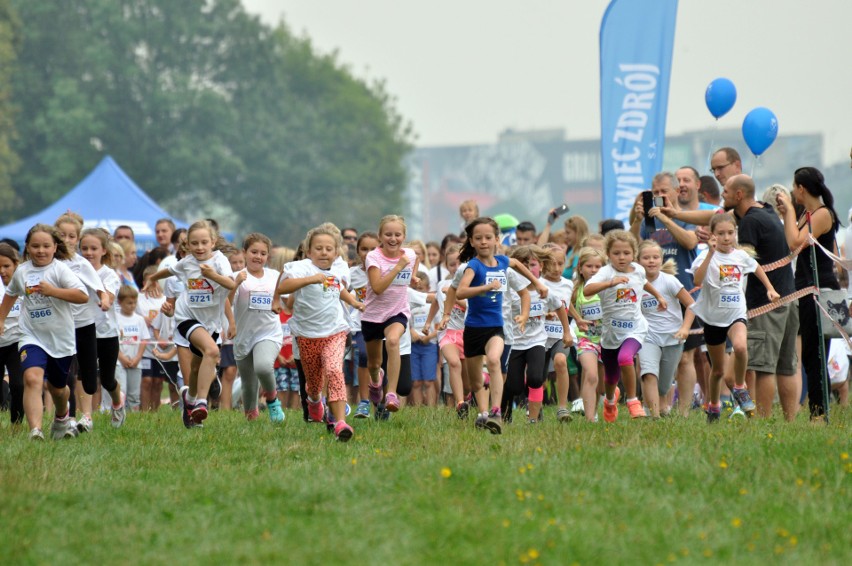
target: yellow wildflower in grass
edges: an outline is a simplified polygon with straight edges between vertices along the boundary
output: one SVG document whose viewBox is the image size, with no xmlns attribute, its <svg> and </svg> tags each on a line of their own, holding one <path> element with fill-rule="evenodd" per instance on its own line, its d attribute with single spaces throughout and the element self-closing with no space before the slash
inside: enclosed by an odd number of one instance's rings
<svg viewBox="0 0 852 566">
<path fill-rule="evenodd" d="M 728 466 L 727 462 L 723 459 L 722 459 L 719 464 L 719 467 L 722 469 L 727 469 L 728 467 Z"/>
<path fill-rule="evenodd" d="M 452 476 L 452 472 L 450 468 L 448 467 L 443 467 L 441 470 L 441 477 L 447 479 L 445 478 L 449 478 Z"/>
<path fill-rule="evenodd" d="M 844 460 L 848 460 L 849 456 L 848 453 L 844 452 L 840 454 L 840 459 L 846 461 Z"/>
<path fill-rule="evenodd" d="M 740 528 L 742 525 L 742 520 L 739 518 L 735 518 L 731 521 L 731 525 L 735 528 Z"/>
</svg>

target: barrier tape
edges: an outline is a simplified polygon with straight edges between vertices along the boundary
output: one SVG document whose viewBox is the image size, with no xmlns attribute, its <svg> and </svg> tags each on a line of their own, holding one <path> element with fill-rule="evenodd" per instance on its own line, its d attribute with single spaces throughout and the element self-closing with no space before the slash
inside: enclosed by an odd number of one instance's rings
<svg viewBox="0 0 852 566">
<path fill-rule="evenodd" d="M 852 270 L 852 259 L 844 258 L 836 255 L 832 252 L 828 250 L 812 236 L 810 236 L 810 241 L 821 249 L 825 254 L 827 256 L 844 269 L 848 271 Z M 850 253 L 848 249 L 846 253 Z"/>
<path fill-rule="evenodd" d="M 818 289 L 814 286 L 810 286 L 797 291 L 791 294 L 781 298 L 774 302 L 758 307 L 751 309 L 747 311 L 747 319 L 755 318 L 801 298 L 810 294 L 819 294 Z M 703 328 L 689 330 L 689 334 L 694 335 L 703 334 Z"/>
<path fill-rule="evenodd" d="M 852 350 L 852 340 L 841 325 L 836 321 L 832 319 L 830 315 L 820 302 L 816 301 L 819 308 L 825 316 L 831 321 L 833 325 L 839 332 Z"/>
</svg>

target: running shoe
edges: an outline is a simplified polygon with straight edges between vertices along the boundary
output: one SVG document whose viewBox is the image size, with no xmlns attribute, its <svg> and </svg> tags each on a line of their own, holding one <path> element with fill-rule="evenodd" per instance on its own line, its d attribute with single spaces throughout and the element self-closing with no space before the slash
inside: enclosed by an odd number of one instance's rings
<svg viewBox="0 0 852 566">
<path fill-rule="evenodd" d="M 463 401 L 457 405 L 456 409 L 457 417 L 461 420 L 465 420 L 468 416 L 470 407 L 468 403 Z"/>
<path fill-rule="evenodd" d="M 728 417 L 729 421 L 733 421 L 737 420 L 742 421 L 747 419 L 746 413 L 744 413 L 742 409 L 738 406 L 733 409 Z"/>
<path fill-rule="evenodd" d="M 603 414 L 605 422 L 611 423 L 615 422 L 618 416 L 618 409 L 617 400 L 611 403 L 606 399 L 604 399 Z"/>
<path fill-rule="evenodd" d="M 502 433 L 502 418 L 501 413 L 499 409 L 495 409 L 489 413 L 485 423 L 485 427 L 493 434 L 498 435 Z"/>
<path fill-rule="evenodd" d="M 259 416 L 259 411 L 257 407 L 253 409 L 245 412 L 245 416 L 247 420 L 247 421 L 251 422 L 257 420 Z"/>
<path fill-rule="evenodd" d="M 29 436 L 29 440 L 36 441 L 44 441 L 45 439 L 44 434 L 40 428 L 35 428 L 30 431 Z"/>
<path fill-rule="evenodd" d="M 322 401 L 313 401 L 309 398 L 307 402 L 308 406 L 308 412 L 309 422 L 315 422 L 319 423 L 324 421 L 324 406 Z"/>
<path fill-rule="evenodd" d="M 282 423 L 285 419 L 285 415 L 282 409 L 280 400 L 276 398 L 276 399 L 271 402 L 267 402 L 267 408 L 270 419 L 272 423 Z"/>
<path fill-rule="evenodd" d="M 189 388 L 188 386 L 183 386 L 180 390 L 181 411 L 183 423 L 186 428 L 193 428 L 194 421 L 191 416 L 191 411 L 193 407 L 187 400 Z"/>
<path fill-rule="evenodd" d="M 578 398 L 573 401 L 571 405 L 571 412 L 576 414 L 585 415 L 585 409 L 584 404 L 582 398 Z"/>
<path fill-rule="evenodd" d="M 194 406 L 191 408 L 190 414 L 192 421 L 196 424 L 201 424 L 208 416 L 208 405 L 206 399 L 198 399 Z"/>
<path fill-rule="evenodd" d="M 387 421 L 390 417 L 390 413 L 387 409 L 383 402 L 376 406 L 376 409 L 373 417 L 377 420 Z"/>
<path fill-rule="evenodd" d="M 62 419 L 54 419 L 51 426 L 51 436 L 53 440 L 61 440 L 65 438 L 73 438 L 78 436 L 77 424 L 75 420 L 69 417 Z"/>
<path fill-rule="evenodd" d="M 474 426 L 479 429 L 486 429 L 486 423 L 489 417 L 488 413 L 483 412 L 478 414 L 474 422 Z"/>
<path fill-rule="evenodd" d="M 749 393 L 746 388 L 740 389 L 735 387 L 732 391 L 732 395 L 742 410 L 749 418 L 753 417 L 756 409 L 756 406 Z"/>
<path fill-rule="evenodd" d="M 353 428 L 344 421 L 340 421 L 335 424 L 334 429 L 334 434 L 338 441 L 343 442 L 347 442 L 351 439 L 354 434 Z"/>
<path fill-rule="evenodd" d="M 707 416 L 707 424 L 717 424 L 720 420 L 720 412 L 719 408 L 708 407 Z"/>
<path fill-rule="evenodd" d="M 369 418 L 370 414 L 370 400 L 362 399 L 358 404 L 356 408 L 354 418 L 359 419 L 364 419 Z"/>
<path fill-rule="evenodd" d="M 384 370 L 379 369 L 379 383 L 377 384 L 372 383 L 372 380 L 369 384 L 369 399 L 374 405 L 378 405 L 382 402 L 383 396 L 383 389 L 382 385 L 384 380 Z"/>
<path fill-rule="evenodd" d="M 88 433 L 92 431 L 93 427 L 93 422 L 90 416 L 84 414 L 81 419 L 77 423 L 77 429 L 79 433 Z"/>
<path fill-rule="evenodd" d="M 570 422 L 573 418 L 572 411 L 564 407 L 560 407 L 557 411 L 556 415 L 558 422 L 565 423 Z"/>
<path fill-rule="evenodd" d="M 626 403 L 631 419 L 644 418 L 647 416 L 641 402 L 637 399 L 635 399 Z"/>
<path fill-rule="evenodd" d="M 116 429 L 121 427 L 125 421 L 126 417 L 126 396 L 124 392 L 120 393 L 121 404 L 119 408 L 111 408 L 111 425 Z"/>
<path fill-rule="evenodd" d="M 390 392 L 386 394 L 385 405 L 387 411 L 392 412 L 397 412 L 400 408 L 400 402 L 399 398 L 396 393 Z"/>
</svg>

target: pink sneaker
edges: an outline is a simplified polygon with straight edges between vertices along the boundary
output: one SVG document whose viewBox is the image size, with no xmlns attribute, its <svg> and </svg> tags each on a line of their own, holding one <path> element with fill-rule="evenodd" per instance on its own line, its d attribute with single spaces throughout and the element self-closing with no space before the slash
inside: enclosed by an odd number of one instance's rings
<svg viewBox="0 0 852 566">
<path fill-rule="evenodd" d="M 398 397 L 396 393 L 390 392 L 386 394 L 385 405 L 386 409 L 390 412 L 397 412 L 400 407 L 400 402 Z"/>
<path fill-rule="evenodd" d="M 255 408 L 250 411 L 247 411 L 245 414 L 247 421 L 253 421 L 257 420 L 259 416 L 259 412 L 258 408 Z"/>
<path fill-rule="evenodd" d="M 380 404 L 384 395 L 383 390 L 382 384 L 384 379 L 384 371 L 380 369 L 379 372 L 379 383 L 375 384 L 371 382 L 369 384 L 369 400 L 375 405 Z"/>
<path fill-rule="evenodd" d="M 345 421 L 338 421 L 334 427 L 334 433 L 338 441 L 342 442 L 346 442 L 350 440 L 354 434 L 352 427 L 348 425 Z"/>
<path fill-rule="evenodd" d="M 631 419 L 642 418 L 646 417 L 645 411 L 641 402 L 637 399 L 635 399 L 626 403 L 628 408 Z"/>
<path fill-rule="evenodd" d="M 319 423 L 324 422 L 324 409 L 322 401 L 311 401 L 309 397 L 307 402 L 308 406 L 308 416 L 310 422 L 315 422 Z"/>
</svg>

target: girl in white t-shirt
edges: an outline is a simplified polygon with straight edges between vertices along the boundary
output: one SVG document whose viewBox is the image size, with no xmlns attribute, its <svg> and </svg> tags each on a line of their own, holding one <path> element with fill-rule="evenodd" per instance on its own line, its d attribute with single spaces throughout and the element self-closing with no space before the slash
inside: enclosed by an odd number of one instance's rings
<svg viewBox="0 0 852 566">
<path fill-rule="evenodd" d="M 332 224 L 326 223 L 308 231 L 304 243 L 307 259 L 286 264 L 276 291 L 280 295 L 289 294 L 293 300 L 293 316 L 289 322 L 295 334 L 300 360 L 306 377 L 307 409 L 310 422 L 322 422 L 324 418 L 322 395 L 325 386 L 328 391 L 328 404 L 334 420 L 334 433 L 338 440 L 346 442 L 354 435 L 353 429 L 345 422 L 346 393 L 343 360 L 349 327 L 341 300 L 360 310 L 364 308 L 348 290 L 350 274 L 348 266 L 338 259 L 342 241 L 339 229 Z"/>
<path fill-rule="evenodd" d="M 644 268 L 633 261 L 637 254 L 637 242 L 632 234 L 623 230 L 614 230 L 607 233 L 605 247 L 609 264 L 600 269 L 583 287 L 584 297 L 589 298 L 596 294 L 600 295 L 602 315 L 601 356 L 604 367 L 605 396 L 604 405 L 604 420 L 611 423 L 617 419 L 618 411 L 615 394 L 619 378 L 623 381 L 628 408 L 631 418 L 645 417 L 644 409 L 637 397 L 634 358 L 641 348 L 648 330 L 648 325 L 641 311 L 641 298 L 644 290 L 658 300 L 658 310 L 663 311 L 669 306 L 664 297 L 647 281 Z"/>
<path fill-rule="evenodd" d="M 84 229 L 80 238 L 80 250 L 83 257 L 88 260 L 97 273 L 109 298 L 99 304 L 91 298 L 88 305 L 94 317 L 97 349 L 97 365 L 101 386 L 111 399 L 112 416 L 111 421 L 112 426 L 118 428 L 123 424 L 125 417 L 125 392 L 116 378 L 116 367 L 119 350 L 119 334 L 116 318 L 115 300 L 120 286 L 120 278 L 113 268 L 114 264 L 108 245 L 111 238 L 108 232 L 100 228 Z M 92 428 L 91 412 L 85 412 L 92 407 L 84 407 L 84 414 L 78 422 L 78 430 L 89 432 Z"/>
<path fill-rule="evenodd" d="M 745 377 L 748 362 L 747 339 L 747 312 L 744 289 L 747 274 L 753 273 L 766 288 L 768 300 L 775 302 L 779 296 L 763 270 L 751 256 L 743 250 L 736 247 L 737 239 L 736 221 L 732 213 L 715 214 L 708 225 L 712 234 L 707 250 L 696 258 L 691 268 L 696 285 L 701 285 L 701 293 L 692 308 L 704 323 L 704 335 L 711 363 L 709 391 L 708 423 L 718 422 L 720 415 L 720 381 L 724 372 L 726 338 L 731 341 L 734 352 L 734 375 L 735 383 L 732 394 L 743 411 L 750 416 L 755 412 L 755 406 L 746 388 Z"/>
<path fill-rule="evenodd" d="M 365 266 L 369 282 L 361 322 L 362 331 L 367 350 L 368 368 L 370 373 L 369 398 L 377 406 L 382 400 L 383 372 L 381 368 L 383 360 L 383 340 L 387 351 L 387 392 L 385 396 L 385 408 L 391 412 L 399 411 L 400 406 L 398 394 L 407 395 L 409 391 L 397 391 L 400 371 L 400 339 L 409 326 L 410 310 L 408 303 L 407 290 L 413 275 L 418 272 L 419 262 L 413 249 L 403 247 L 406 235 L 406 227 L 403 216 L 389 215 L 382 218 L 379 227 L 379 247 L 366 255 Z"/>
<path fill-rule="evenodd" d="M 23 404 L 30 431 L 30 439 L 43 440 L 42 426 L 43 412 L 42 392 L 45 378 L 55 409 L 55 416 L 51 429 L 52 439 L 72 438 L 79 434 L 75 421 L 69 413 L 69 372 L 75 349 L 74 321 L 71 304 L 85 305 L 89 299 L 86 287 L 64 262 L 74 253 L 68 249 L 59 231 L 49 225 L 37 224 L 31 228 L 26 236 L 24 262 L 17 269 L 7 287 L 0 309 L 0 336 L 4 333 L 6 319 L 19 297 L 23 298 L 19 321 L 20 337 L 18 342 L 24 382 Z"/>
<path fill-rule="evenodd" d="M 262 386 L 270 420 L 274 423 L 284 422 L 284 415 L 277 391 L 274 370 L 274 365 L 283 341 L 283 332 L 278 314 L 280 310 L 279 295 L 275 292 L 280 273 L 266 267 L 272 243 L 267 236 L 257 233 L 247 235 L 243 245 L 246 267 L 237 273 L 235 279 L 237 286 L 231 295 L 236 325 L 236 336 L 234 340 L 234 356 L 241 376 L 243 408 L 248 419 L 253 421 L 258 415 L 258 382 Z"/>
<path fill-rule="evenodd" d="M 230 265 L 226 257 L 213 248 L 221 243 L 218 233 L 208 221 L 202 220 L 190 225 L 184 246 L 189 253 L 177 263 L 150 276 L 143 287 L 143 293 L 156 281 L 175 275 L 185 289 L 176 299 L 174 310 L 177 332 L 190 345 L 178 347 L 187 350 L 193 354 L 187 386 L 182 387 L 180 394 L 183 403 L 182 416 L 185 427 L 190 428 L 201 423 L 208 416 L 207 397 L 211 384 L 215 378 L 220 352 L 216 340 L 224 314 L 228 293 L 236 287 Z"/>
<path fill-rule="evenodd" d="M 677 270 L 674 261 L 670 259 L 663 264 L 663 252 L 659 244 L 652 240 L 644 240 L 639 247 L 639 263 L 645 270 L 648 281 L 667 300 L 667 309 L 659 312 L 657 301 L 651 294 L 645 292 L 641 299 L 642 311 L 648 323 L 649 331 L 639 353 L 640 369 L 645 404 L 650 411 L 652 418 L 659 418 L 661 413 L 660 400 L 666 397 L 674 379 L 687 337 L 695 315 L 690 308 L 694 301 L 689 293 L 675 276 Z M 680 305 L 686 308 L 686 314 L 682 314 Z M 664 407 L 663 411 L 667 413 L 670 407 Z"/>
<path fill-rule="evenodd" d="M 361 312 L 356 309 L 352 309 L 350 314 L 351 326 L 353 333 L 352 342 L 354 346 L 353 355 L 357 356 L 357 374 L 360 400 L 355 412 L 355 418 L 368 418 L 370 414 L 369 386 L 371 382 L 367 364 L 367 354 L 366 345 L 361 328 Z M 356 245 L 358 264 L 350 269 L 350 291 L 358 301 L 363 304 L 366 299 L 367 288 L 369 283 L 364 265 L 367 255 L 379 246 L 378 235 L 371 232 L 364 232 L 358 237 Z"/>
<path fill-rule="evenodd" d="M 6 319 L 5 331 L 0 338 L 0 374 L 9 374 L 10 401 L 9 406 L 11 424 L 20 424 L 24 418 L 23 403 L 23 378 L 18 350 L 18 343 L 21 333 L 19 326 L 22 302 L 20 296 L 14 303 Z M 5 287 L 10 284 L 12 277 L 20 262 L 20 258 L 16 250 L 8 244 L 0 243 L 0 278 L 2 282 L 1 290 L 5 294 Z"/>
</svg>

